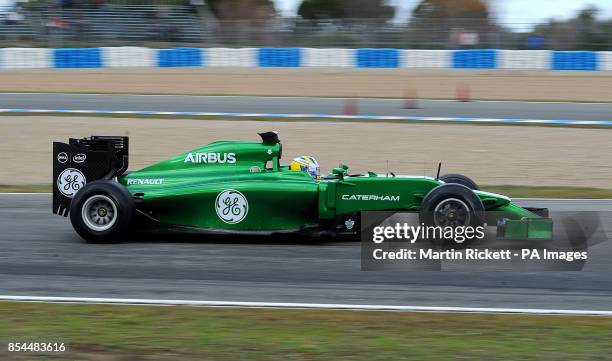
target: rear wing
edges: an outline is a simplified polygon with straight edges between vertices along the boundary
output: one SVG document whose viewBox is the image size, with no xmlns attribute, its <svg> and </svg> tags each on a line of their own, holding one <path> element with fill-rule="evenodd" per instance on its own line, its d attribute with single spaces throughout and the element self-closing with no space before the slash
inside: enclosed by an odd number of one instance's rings
<svg viewBox="0 0 612 361">
<path fill-rule="evenodd" d="M 53 213 L 64 216 L 68 215 L 72 198 L 87 182 L 102 179 L 111 179 L 124 173 L 128 169 L 129 138 L 120 136 L 94 136 L 80 139 L 70 138 L 68 143 L 58 142 L 53 142 Z"/>
</svg>

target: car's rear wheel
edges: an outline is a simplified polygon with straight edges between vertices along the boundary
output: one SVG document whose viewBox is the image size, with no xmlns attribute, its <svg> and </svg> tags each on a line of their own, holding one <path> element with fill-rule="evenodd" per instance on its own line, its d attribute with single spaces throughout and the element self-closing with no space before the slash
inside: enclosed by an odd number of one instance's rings
<svg viewBox="0 0 612 361">
<path fill-rule="evenodd" d="M 458 174 L 450 173 L 451 174 L 446 174 L 439 177 L 439 180 L 441 180 L 448 184 L 460 184 L 465 186 L 472 190 L 479 190 L 479 186 L 470 178 L 462 174 Z"/>
<path fill-rule="evenodd" d="M 133 200 L 127 189 L 117 182 L 106 180 L 102 180 L 89 183 L 76 194 L 71 203 L 70 217 L 73 227 L 80 236 L 89 242 L 96 243 L 107 243 L 119 241 L 128 231 L 131 223 L 135 208 Z"/>
<path fill-rule="evenodd" d="M 449 227 L 456 231 L 460 228 L 471 227 L 475 228 L 484 225 L 484 207 L 481 201 L 472 190 L 463 185 L 457 184 L 444 184 L 435 188 L 428 193 L 423 200 L 420 212 L 420 221 L 427 226 L 433 226 L 442 229 Z M 452 239 L 446 239 L 445 243 L 464 244 L 470 243 L 471 239 L 464 237 L 455 237 Z"/>
</svg>

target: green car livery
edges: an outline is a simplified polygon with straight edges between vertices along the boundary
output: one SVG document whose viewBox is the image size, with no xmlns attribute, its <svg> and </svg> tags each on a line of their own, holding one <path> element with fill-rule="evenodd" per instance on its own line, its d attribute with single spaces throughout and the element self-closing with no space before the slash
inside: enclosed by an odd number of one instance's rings
<svg viewBox="0 0 612 361">
<path fill-rule="evenodd" d="M 361 211 L 394 211 L 419 212 L 423 223 L 454 227 L 481 224 L 496 225 L 498 237 L 517 239 L 551 239 L 553 226 L 546 209 L 524 208 L 513 203 L 508 197 L 479 190 L 475 183 L 464 175 L 452 174 L 439 177 L 407 176 L 371 172 L 349 175 L 348 166 L 341 165 L 325 177 L 314 177 L 306 171 L 296 171 L 290 166 L 281 164 L 282 145 L 276 132 L 260 133 L 261 142 L 217 141 L 136 171 L 128 172 L 128 137 L 98 136 L 53 143 L 54 180 L 53 197 L 53 213 L 70 217 L 73 226 L 79 235 L 91 242 L 107 242 L 119 240 L 131 230 L 149 226 L 158 226 L 210 233 L 253 234 L 297 233 L 315 236 L 359 235 Z"/>
</svg>

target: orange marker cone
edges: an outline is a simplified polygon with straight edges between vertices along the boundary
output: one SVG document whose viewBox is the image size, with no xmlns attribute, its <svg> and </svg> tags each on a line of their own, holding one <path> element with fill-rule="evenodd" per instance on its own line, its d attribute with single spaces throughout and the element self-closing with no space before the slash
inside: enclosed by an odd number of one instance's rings
<svg viewBox="0 0 612 361">
<path fill-rule="evenodd" d="M 469 85 L 466 83 L 458 83 L 456 89 L 456 100 L 462 102 L 467 102 L 471 101 L 470 90 Z"/>
<path fill-rule="evenodd" d="M 409 89 L 411 90 L 406 90 L 404 93 L 404 100 L 402 108 L 405 109 L 416 109 L 418 108 L 417 101 L 417 91 L 414 89 Z"/>
<path fill-rule="evenodd" d="M 347 115 L 357 115 L 358 113 L 357 99 L 353 97 L 346 97 L 344 100 L 344 114 Z"/>
</svg>

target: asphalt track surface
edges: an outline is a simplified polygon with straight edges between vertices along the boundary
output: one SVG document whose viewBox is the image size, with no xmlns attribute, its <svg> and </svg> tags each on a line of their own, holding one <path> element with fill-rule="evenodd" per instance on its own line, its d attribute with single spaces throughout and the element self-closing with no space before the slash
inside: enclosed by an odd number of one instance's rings
<svg viewBox="0 0 612 361">
<path fill-rule="evenodd" d="M 110 245 L 93 245 L 82 242 L 72 229 L 68 219 L 51 214 L 51 196 L 47 194 L 0 194 L 0 295 L 13 295 L 75 297 L 92 297 L 271 302 L 330 303 L 462 307 L 501 307 L 524 308 L 612 310 L 612 243 L 604 242 L 589 249 L 589 259 L 583 272 L 465 272 L 450 270 L 442 272 L 366 272 L 360 270 L 360 246 L 358 242 L 316 242 L 311 239 L 236 238 L 164 236 L 153 239 L 146 237 Z M 552 210 L 612 211 L 612 200 L 522 200 L 521 204 L 547 206 Z M 602 213 L 608 239 L 612 239 L 612 213 Z"/>
<path fill-rule="evenodd" d="M 319 114 L 340 115 L 344 114 L 345 100 L 337 98 L 280 97 L 159 95 L 62 94 L 55 93 L 0 93 L 0 109 L 41 109 L 126 111 L 211 112 L 294 114 Z M 517 119 L 608 121 L 612 120 L 612 103 L 564 103 L 542 102 L 489 101 L 459 102 L 450 100 L 417 100 L 418 109 L 403 109 L 405 99 L 384 99 L 364 98 L 357 101 L 358 113 L 363 115 L 432 117 L 443 117 Z"/>
</svg>

